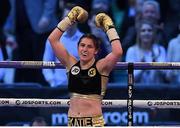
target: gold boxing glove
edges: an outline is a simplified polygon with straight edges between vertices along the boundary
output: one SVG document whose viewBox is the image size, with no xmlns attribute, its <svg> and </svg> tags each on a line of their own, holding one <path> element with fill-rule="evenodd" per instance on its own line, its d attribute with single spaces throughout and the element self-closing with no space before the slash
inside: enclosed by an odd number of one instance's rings
<svg viewBox="0 0 180 128">
<path fill-rule="evenodd" d="M 106 33 L 111 43 L 114 39 L 115 40 L 120 39 L 118 34 L 115 28 L 112 20 L 107 14 L 103 13 L 99 13 L 96 17 L 95 20 L 96 26 L 103 29 Z"/>
<path fill-rule="evenodd" d="M 71 22 L 77 22 L 75 21 L 81 22 L 81 23 L 86 21 L 88 17 L 88 12 L 81 7 L 77 6 L 73 8 L 72 8 L 70 12 L 68 14 L 68 18 L 69 18 Z"/>
<path fill-rule="evenodd" d="M 79 6 L 75 6 L 75 8 L 74 6 L 68 14 L 67 17 L 65 17 L 62 21 L 61 20 L 57 26 L 57 28 L 61 30 L 63 32 L 67 30 L 70 26 L 76 22 L 76 21 L 81 22 L 81 23 L 86 21 L 88 17 L 88 12 L 81 7 Z"/>
</svg>

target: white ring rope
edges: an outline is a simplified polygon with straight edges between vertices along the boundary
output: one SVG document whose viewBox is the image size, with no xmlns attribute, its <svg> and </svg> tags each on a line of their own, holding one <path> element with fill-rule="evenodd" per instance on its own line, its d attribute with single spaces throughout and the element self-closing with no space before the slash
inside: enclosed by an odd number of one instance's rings
<svg viewBox="0 0 180 128">
<path fill-rule="evenodd" d="M 69 105 L 69 99 L 38 99 L 32 98 L 26 99 L 8 98 L 0 98 L 0 107 L 8 106 L 25 107 L 68 107 Z M 159 108 L 163 109 L 172 108 L 180 108 L 180 100 L 133 100 L 133 106 L 139 108 Z M 102 107 L 110 108 L 117 107 L 127 107 L 127 100 L 103 100 L 102 103 Z"/>
</svg>

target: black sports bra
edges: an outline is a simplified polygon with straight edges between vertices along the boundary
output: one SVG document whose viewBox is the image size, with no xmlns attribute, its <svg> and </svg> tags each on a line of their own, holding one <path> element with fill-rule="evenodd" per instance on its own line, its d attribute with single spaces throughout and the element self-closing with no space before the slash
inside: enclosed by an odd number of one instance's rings
<svg viewBox="0 0 180 128">
<path fill-rule="evenodd" d="M 81 69 L 80 65 L 80 61 L 73 66 L 72 67 L 69 72 L 69 79 L 68 88 L 71 93 L 76 93 L 90 95 L 88 94 L 93 94 L 104 95 L 104 92 L 106 89 L 103 91 L 102 86 L 102 76 L 104 76 L 100 74 L 97 69 L 96 66 L 97 61 L 95 61 L 93 65 L 89 68 L 84 70 Z M 103 77 L 107 77 L 109 76 L 105 76 Z"/>
</svg>

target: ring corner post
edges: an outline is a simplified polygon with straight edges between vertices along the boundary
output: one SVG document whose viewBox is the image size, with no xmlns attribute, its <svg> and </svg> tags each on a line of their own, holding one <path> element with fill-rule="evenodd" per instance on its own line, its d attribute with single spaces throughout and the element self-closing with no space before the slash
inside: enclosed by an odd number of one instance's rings
<svg viewBox="0 0 180 128">
<path fill-rule="evenodd" d="M 128 63 L 128 90 L 127 88 L 128 93 L 127 108 L 127 112 L 128 114 L 127 113 L 128 119 L 127 126 L 133 126 L 133 93 L 134 79 L 134 63 Z"/>
</svg>

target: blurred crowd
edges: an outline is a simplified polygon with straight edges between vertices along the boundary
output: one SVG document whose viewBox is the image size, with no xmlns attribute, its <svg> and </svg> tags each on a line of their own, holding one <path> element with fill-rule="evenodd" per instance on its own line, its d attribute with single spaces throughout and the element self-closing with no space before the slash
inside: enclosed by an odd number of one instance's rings
<svg viewBox="0 0 180 128">
<path fill-rule="evenodd" d="M 96 35 L 102 42 L 101 51 L 98 57 L 101 58 L 108 54 L 111 48 L 105 33 L 94 25 L 94 18 L 98 12 L 104 12 L 111 16 L 115 24 L 116 29 L 120 37 L 124 53 L 123 57 L 118 59 L 121 62 L 180 62 L 180 1 L 178 0 L 97 0 L 0 0 L 0 61 L 50 61 L 59 62 L 55 56 L 47 39 L 49 34 L 56 26 L 61 19 L 66 16 L 69 10 L 76 5 L 82 6 L 84 8 L 88 11 L 89 15 L 88 21 L 82 24 L 75 25 L 63 34 L 61 40 L 69 51 L 72 54 L 78 58 L 77 48 L 77 43 L 79 39 L 84 33 L 88 33 L 90 32 Z M 8 84 L 25 82 L 38 83 L 44 86 L 57 87 L 63 85 L 67 85 L 66 70 L 64 69 L 10 69 L 0 68 L 0 82 Z M 137 70 L 134 72 L 135 78 L 135 82 L 144 84 L 155 83 L 170 83 L 180 85 L 180 70 Z M 110 76 L 110 82 L 126 83 L 127 82 L 120 78 L 127 72 L 119 70 L 117 71 L 113 71 Z"/>
</svg>

